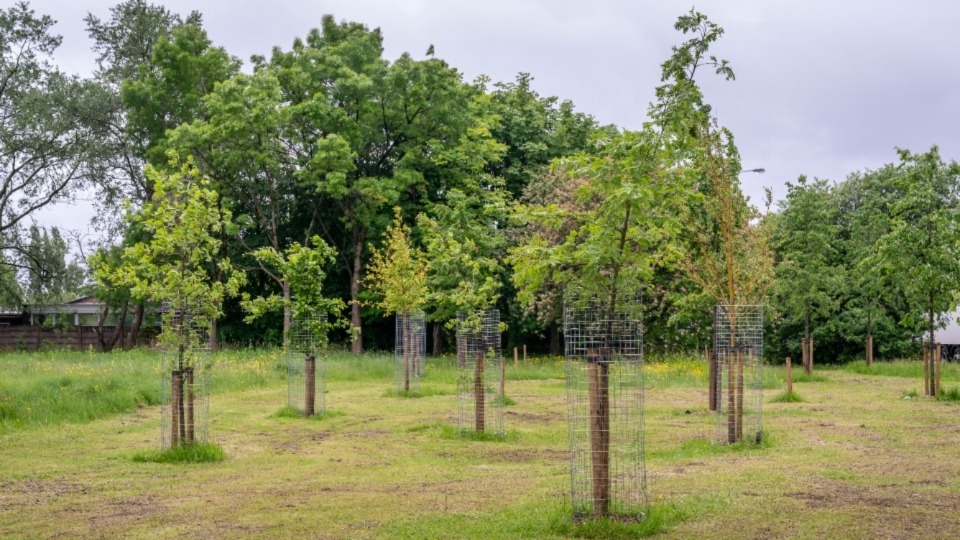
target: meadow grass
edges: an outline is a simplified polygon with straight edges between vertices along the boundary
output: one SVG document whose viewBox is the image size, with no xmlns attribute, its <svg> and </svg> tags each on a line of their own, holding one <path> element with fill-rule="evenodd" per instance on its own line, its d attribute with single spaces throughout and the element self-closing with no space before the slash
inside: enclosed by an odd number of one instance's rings
<svg viewBox="0 0 960 540">
<path fill-rule="evenodd" d="M 161 450 L 153 450 L 136 452 L 131 459 L 135 462 L 142 463 L 164 463 L 168 464 L 221 462 L 227 458 L 226 454 L 222 447 L 212 442 L 199 442 L 197 443 L 181 445 Z"/>
<path fill-rule="evenodd" d="M 960 513 L 922 511 L 926 508 L 960 508 L 959 432 L 951 429 L 957 406 L 924 398 L 901 400 L 900 390 L 917 386 L 920 378 L 870 377 L 836 367 L 824 368 L 828 381 L 802 384 L 803 403 L 765 402 L 763 443 L 713 444 L 718 418 L 706 411 L 705 367 L 701 360 L 679 356 L 647 361 L 644 433 L 649 508 L 641 524 L 607 520 L 578 523 L 572 521 L 565 385 L 557 358 L 529 359 L 531 366 L 507 364 L 507 392 L 517 403 L 504 411 L 505 439 L 461 437 L 456 428 L 455 359 L 428 359 L 422 386 L 439 392 L 416 399 L 401 399 L 384 394 L 395 386 L 392 355 L 329 355 L 326 403 L 333 413 L 318 421 L 276 411 L 286 403 L 284 358 L 279 351 L 227 351 L 216 361 L 223 368 L 211 399 L 209 436 L 227 455 L 217 464 L 166 463 L 148 448 L 156 447 L 160 426 L 159 407 L 134 405 L 127 413 L 107 411 L 102 418 L 16 429 L 0 434 L 0 537 L 276 537 L 385 538 L 614 538 L 787 537 L 810 538 L 917 536 L 934 531 L 960 530 Z M 93 377 L 150 377 L 149 386 L 159 386 L 158 367 L 109 363 L 110 355 L 88 360 L 78 356 L 53 369 L 43 354 L 0 357 L 1 361 L 38 381 L 60 378 L 64 369 L 85 370 Z M 782 386 L 783 368 L 766 366 L 763 386 Z M 133 462 L 132 454 L 159 459 Z M 916 534 L 897 527 L 910 522 Z M 74 373 L 79 385 L 87 375 Z"/>
</svg>

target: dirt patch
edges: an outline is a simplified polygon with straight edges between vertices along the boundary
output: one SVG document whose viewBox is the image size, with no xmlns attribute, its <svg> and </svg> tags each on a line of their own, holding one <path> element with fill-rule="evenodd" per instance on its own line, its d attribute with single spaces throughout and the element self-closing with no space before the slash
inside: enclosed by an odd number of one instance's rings
<svg viewBox="0 0 960 540">
<path fill-rule="evenodd" d="M 909 489 L 902 485 L 872 486 L 861 486 L 846 482 L 824 479 L 816 481 L 809 491 L 788 493 L 786 497 L 804 501 L 809 508 L 819 510 L 833 509 L 844 506 L 862 506 L 874 508 L 903 510 L 908 507 L 914 507 L 925 511 L 936 510 L 951 512 L 960 512 L 960 494 L 948 493 L 925 493 Z M 927 481 L 911 481 L 910 485 L 920 484 L 927 485 L 931 483 Z"/>
<path fill-rule="evenodd" d="M 24 506 L 46 505 L 59 497 L 64 496 L 88 493 L 91 489 L 90 485 L 60 479 L 51 480 L 27 479 L 22 481 L 0 482 L 0 510 L 9 510 Z"/>
<path fill-rule="evenodd" d="M 541 413 L 537 414 L 533 413 L 522 413 L 511 411 L 507 411 L 503 414 L 507 417 L 512 418 L 520 421 L 541 424 L 551 424 L 556 422 L 565 420 L 567 418 L 564 414 L 556 412 Z"/>
</svg>

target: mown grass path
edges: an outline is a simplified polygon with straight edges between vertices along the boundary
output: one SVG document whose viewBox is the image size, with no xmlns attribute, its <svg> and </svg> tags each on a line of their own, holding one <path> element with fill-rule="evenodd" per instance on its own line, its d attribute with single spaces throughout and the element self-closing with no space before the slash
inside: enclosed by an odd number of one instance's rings
<svg viewBox="0 0 960 540">
<path fill-rule="evenodd" d="M 269 375 L 270 361 L 256 384 L 229 383 L 211 398 L 211 437 L 228 452 L 226 462 L 192 465 L 134 463 L 133 453 L 158 445 L 159 411 L 152 405 L 87 422 L 43 423 L 0 433 L 0 537 L 269 538 L 552 538 L 581 533 L 567 525 L 565 505 L 568 483 L 565 405 L 562 369 L 554 360 L 508 369 L 507 393 L 518 403 L 505 409 L 508 440 L 500 442 L 459 441 L 448 436 L 455 419 L 454 373 L 448 360 L 433 361 L 423 386 L 433 394 L 422 398 L 384 397 L 392 382 L 391 358 L 370 356 L 358 359 L 340 358 L 330 364 L 327 407 L 342 414 L 315 421 L 272 416 L 286 403 L 282 376 Z M 765 403 L 765 427 L 772 444 L 760 449 L 734 450 L 713 446 L 714 418 L 704 412 L 706 393 L 702 372 L 692 361 L 650 366 L 646 402 L 648 488 L 660 534 L 665 538 L 946 538 L 960 536 L 960 405 L 902 396 L 921 387 L 919 378 L 856 373 L 852 370 L 821 370 L 817 381 L 794 383 L 804 403 Z M 767 399 L 775 396 L 782 372 L 769 368 Z"/>
</svg>

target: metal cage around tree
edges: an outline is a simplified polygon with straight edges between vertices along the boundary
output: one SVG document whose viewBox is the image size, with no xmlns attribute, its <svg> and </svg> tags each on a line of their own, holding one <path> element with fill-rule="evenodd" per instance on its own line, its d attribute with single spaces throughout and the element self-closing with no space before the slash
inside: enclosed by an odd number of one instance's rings
<svg viewBox="0 0 960 540">
<path fill-rule="evenodd" d="M 458 311 L 457 342 L 457 354 L 458 376 L 457 380 L 458 432 L 462 435 L 469 431 L 502 436 L 504 432 L 503 417 L 503 399 L 498 390 L 500 380 L 502 359 L 499 310 L 491 309 L 469 315 Z"/>
<path fill-rule="evenodd" d="M 762 438 L 763 362 L 763 305 L 716 305 L 714 318 L 715 338 L 714 346 L 718 388 L 716 390 L 718 410 L 716 441 L 720 444 L 730 444 L 742 441 L 760 443 Z"/>
<path fill-rule="evenodd" d="M 423 312 L 411 312 L 409 313 L 397 313 L 396 318 L 395 355 L 395 381 L 397 392 L 419 393 L 420 383 L 425 371 L 426 327 L 425 316 Z"/>
<path fill-rule="evenodd" d="M 211 361 L 209 346 L 209 323 L 206 318 L 197 316 L 187 309 L 171 309 L 164 314 L 165 331 L 161 337 L 162 382 L 161 387 L 161 448 L 167 449 L 206 441 L 208 436 L 209 396 Z"/>
<path fill-rule="evenodd" d="M 570 455 L 571 499 L 575 520 L 610 517 L 642 521 L 645 515 L 647 503 L 644 443 L 643 328 L 640 316 L 640 295 L 620 295 L 612 302 L 609 296 L 598 297 L 568 294 L 564 304 L 564 336 Z"/>
<path fill-rule="evenodd" d="M 299 412 L 304 416 L 312 416 L 325 412 L 325 391 L 326 365 L 324 354 L 326 341 L 323 334 L 326 321 L 326 313 L 307 310 L 292 315 L 287 341 L 286 360 L 288 389 L 287 394 L 287 406 Z"/>
</svg>

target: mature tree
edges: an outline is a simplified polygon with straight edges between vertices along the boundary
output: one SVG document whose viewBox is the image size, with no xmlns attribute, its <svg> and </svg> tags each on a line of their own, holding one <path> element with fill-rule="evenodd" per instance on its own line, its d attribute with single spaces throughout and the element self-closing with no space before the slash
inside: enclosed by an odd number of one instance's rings
<svg viewBox="0 0 960 540">
<path fill-rule="evenodd" d="M 874 348 L 881 356 L 894 357 L 906 355 L 913 346 L 917 334 L 900 325 L 901 314 L 906 308 L 901 286 L 883 274 L 883 267 L 872 264 L 869 258 L 876 248 L 876 242 L 891 230 L 891 205 L 904 194 L 897 184 L 898 171 L 896 165 L 886 165 L 878 169 L 852 173 L 832 190 L 836 199 L 839 242 L 843 252 L 845 282 L 842 297 L 843 304 L 837 316 L 838 335 L 832 339 L 839 344 L 830 352 L 839 359 L 857 356 L 866 344 L 868 363 L 872 358 Z"/>
<path fill-rule="evenodd" d="M 79 293 L 83 285 L 85 271 L 74 261 L 69 261 L 69 246 L 56 227 L 44 229 L 32 224 L 29 230 L 27 243 L 20 257 L 22 266 L 26 274 L 25 300 L 26 304 L 45 305 L 61 303 L 75 298 Z"/>
<path fill-rule="evenodd" d="M 21 224 L 40 208 L 67 201 L 93 177 L 89 167 L 99 134 L 94 123 L 87 120 L 97 117 L 97 91 L 92 85 L 64 75 L 51 66 L 50 56 L 59 45 L 61 38 L 50 33 L 54 22 L 49 16 L 37 16 L 24 1 L 0 10 L 0 234 L 5 240 L 2 250 L 16 250 L 26 244 L 18 241 L 23 233 Z"/>
<path fill-rule="evenodd" d="M 945 163 L 935 145 L 926 153 L 914 154 L 907 150 L 898 150 L 900 161 L 896 182 L 902 193 L 901 197 L 891 204 L 891 229 L 878 240 L 874 254 L 868 258 L 868 264 L 880 267 L 885 275 L 900 283 L 910 308 L 904 315 L 901 324 L 913 330 L 926 329 L 930 344 L 935 342 L 934 331 L 945 323 L 945 315 L 954 311 L 960 302 L 960 208 L 960 166 L 955 162 Z M 939 390 L 932 381 L 928 381 L 928 392 L 936 397 Z"/>
<path fill-rule="evenodd" d="M 366 245 L 387 222 L 383 210 L 398 204 L 404 208 L 438 199 L 457 177 L 449 173 L 462 167 L 459 159 L 476 157 L 452 149 L 462 147 L 465 139 L 489 139 L 489 132 L 475 117 L 477 90 L 463 83 L 457 71 L 438 59 L 414 60 L 406 53 L 392 63 L 383 59 L 382 35 L 357 23 L 338 23 L 330 16 L 324 16 L 320 29 L 312 30 L 304 40 L 297 39 L 290 51 L 275 50 L 269 61 L 260 58 L 258 69 L 272 69 L 280 85 L 283 104 L 288 104 L 289 155 L 295 157 L 295 177 L 322 197 L 317 207 L 326 210 L 320 221 L 322 235 L 338 250 L 348 279 L 352 324 L 357 335 L 352 350 L 362 350 L 359 292 L 366 261 Z"/>
<path fill-rule="evenodd" d="M 134 153 L 157 167 L 166 167 L 168 149 L 167 132 L 183 123 L 187 123 L 206 117 L 202 98 L 212 91 L 216 83 L 227 80 L 238 72 L 240 63 L 222 48 L 213 46 L 205 31 L 196 24 L 188 23 L 172 28 L 169 38 L 162 34 L 153 47 L 150 63 L 140 63 L 135 78 L 125 79 L 121 85 L 121 98 L 127 113 L 127 132 L 133 144 Z M 151 199 L 151 185 L 148 179 L 145 185 L 146 200 Z"/>
<path fill-rule="evenodd" d="M 109 19 L 103 20 L 91 13 L 84 19 L 89 37 L 93 40 L 93 50 L 97 55 L 97 68 L 94 80 L 101 85 L 102 115 L 99 161 L 93 164 L 99 172 L 101 190 L 96 202 L 99 210 L 95 222 L 107 235 L 121 236 L 123 206 L 128 199 L 138 207 L 148 200 L 151 188 L 147 184 L 143 171 L 145 163 L 142 150 L 149 145 L 149 141 L 136 138 L 146 134 L 143 130 L 127 130 L 127 111 L 121 100 L 120 94 L 123 81 L 135 79 L 141 75 L 141 68 L 152 64 L 154 47 L 159 40 L 169 40 L 173 29 L 185 23 L 199 27 L 202 23 L 200 14 L 194 11 L 186 19 L 162 6 L 151 4 L 143 0 L 126 0 L 111 8 Z"/>
<path fill-rule="evenodd" d="M 776 274 L 777 278 L 776 295 L 786 321 L 802 321 L 804 339 L 809 343 L 811 336 L 811 319 L 827 322 L 836 312 L 844 276 L 839 254 L 837 206 L 829 183 L 823 179 L 810 182 L 802 175 L 796 183 L 787 183 L 787 196 L 781 203 L 773 235 L 773 242 L 777 256 Z"/>
</svg>

